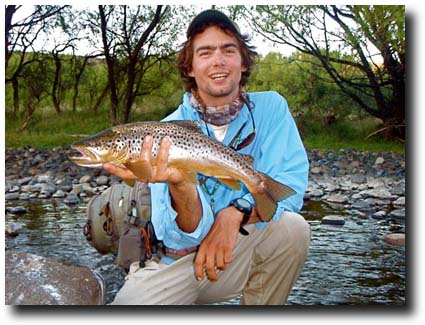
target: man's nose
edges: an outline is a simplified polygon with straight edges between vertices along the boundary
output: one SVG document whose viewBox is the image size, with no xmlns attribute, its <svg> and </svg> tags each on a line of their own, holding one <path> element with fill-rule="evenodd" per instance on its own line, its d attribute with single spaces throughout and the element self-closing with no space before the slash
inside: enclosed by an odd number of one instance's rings
<svg viewBox="0 0 425 325">
<path fill-rule="evenodd" d="M 224 54 L 219 51 L 218 50 L 215 54 L 214 52 L 214 65 L 224 65 L 225 63 L 225 58 Z"/>
</svg>

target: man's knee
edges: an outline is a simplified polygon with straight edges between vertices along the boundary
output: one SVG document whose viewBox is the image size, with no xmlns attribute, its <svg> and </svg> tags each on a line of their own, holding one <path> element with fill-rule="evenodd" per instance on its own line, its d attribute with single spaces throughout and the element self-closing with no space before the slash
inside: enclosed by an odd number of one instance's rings
<svg viewBox="0 0 425 325">
<path fill-rule="evenodd" d="M 285 211 L 281 216 L 279 220 L 274 227 L 276 227 L 275 232 L 279 233 L 282 240 L 286 240 L 291 248 L 301 254 L 306 254 L 308 250 L 310 242 L 310 227 L 307 221 L 298 213 Z M 287 238 L 282 238 L 284 236 Z"/>
</svg>

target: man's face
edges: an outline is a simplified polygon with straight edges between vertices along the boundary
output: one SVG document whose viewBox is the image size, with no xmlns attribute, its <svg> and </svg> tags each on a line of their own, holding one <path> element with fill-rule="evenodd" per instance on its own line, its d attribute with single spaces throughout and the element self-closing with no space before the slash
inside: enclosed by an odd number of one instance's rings
<svg viewBox="0 0 425 325">
<path fill-rule="evenodd" d="M 242 64 L 242 59 L 236 38 L 227 34 L 217 27 L 212 26 L 207 28 L 204 32 L 198 34 L 194 37 L 193 44 L 194 51 L 191 70 L 189 76 L 194 77 L 198 88 L 198 94 L 206 105 L 213 106 L 228 104 L 237 96 L 242 72 L 247 70 Z"/>
</svg>

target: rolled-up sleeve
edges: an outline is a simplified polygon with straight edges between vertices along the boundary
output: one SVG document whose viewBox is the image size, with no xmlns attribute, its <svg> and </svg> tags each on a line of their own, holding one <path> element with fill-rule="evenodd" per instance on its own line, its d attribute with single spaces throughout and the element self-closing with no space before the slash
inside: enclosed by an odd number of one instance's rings
<svg viewBox="0 0 425 325">
<path fill-rule="evenodd" d="M 151 220 L 154 227 L 157 238 L 163 241 L 164 245 L 167 247 L 175 249 L 182 249 L 199 245 L 210 229 L 214 220 L 214 216 L 208 203 L 205 198 L 203 193 L 199 186 L 197 186 L 198 193 L 202 206 L 202 216 L 196 229 L 190 233 L 182 231 L 179 227 L 176 221 L 177 213 L 172 206 L 171 198 L 167 184 L 158 183 L 156 184 L 150 184 L 151 194 L 151 207 L 152 215 Z"/>
</svg>

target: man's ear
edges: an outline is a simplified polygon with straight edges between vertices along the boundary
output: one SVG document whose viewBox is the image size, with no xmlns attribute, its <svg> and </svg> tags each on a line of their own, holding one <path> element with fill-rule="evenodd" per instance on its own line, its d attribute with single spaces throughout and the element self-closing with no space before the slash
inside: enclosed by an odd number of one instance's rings
<svg viewBox="0 0 425 325">
<path fill-rule="evenodd" d="M 190 69 L 187 74 L 189 77 L 194 77 L 194 75 L 192 69 Z"/>
<path fill-rule="evenodd" d="M 248 71 L 247 70 L 247 69 L 243 64 L 241 67 L 241 71 L 244 72 Z"/>
</svg>

